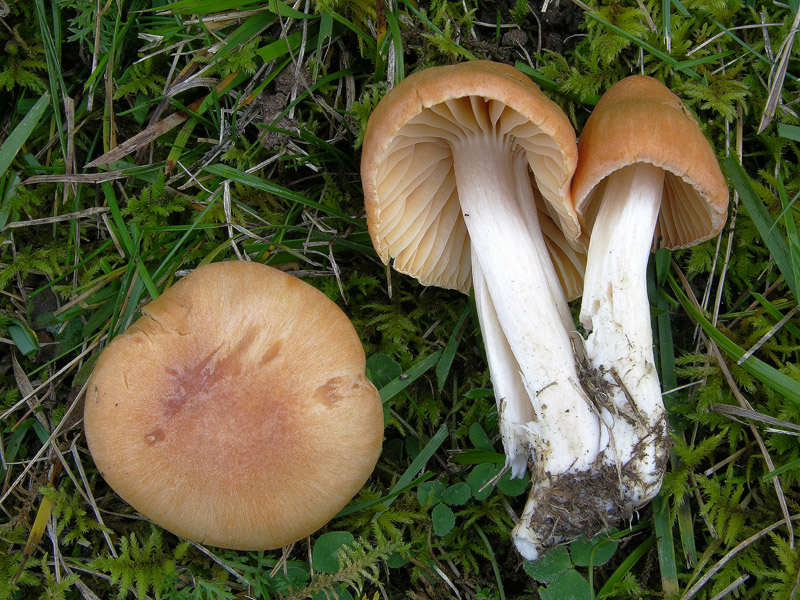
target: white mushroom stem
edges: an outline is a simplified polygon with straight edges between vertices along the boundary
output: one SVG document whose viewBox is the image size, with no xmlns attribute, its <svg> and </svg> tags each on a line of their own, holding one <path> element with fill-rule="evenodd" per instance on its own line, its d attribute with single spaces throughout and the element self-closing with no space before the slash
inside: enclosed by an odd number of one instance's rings
<svg viewBox="0 0 800 600">
<path fill-rule="evenodd" d="M 638 163 L 614 172 L 607 180 L 593 227 L 588 254 L 580 319 L 589 334 L 585 347 L 588 363 L 605 378 L 614 407 L 608 407 L 613 414 L 612 439 L 617 465 L 629 469 L 623 479 L 624 493 L 633 505 L 646 501 L 658 491 L 666 453 L 666 437 L 665 414 L 659 382 L 654 363 L 650 308 L 647 295 L 646 270 L 664 186 L 664 170 L 649 164 Z M 643 444 L 643 439 L 654 443 Z"/>
<path fill-rule="evenodd" d="M 534 423 L 537 419 L 523 382 L 519 365 L 510 347 L 500 324 L 477 256 L 472 246 L 472 277 L 478 315 L 495 396 L 498 400 L 499 427 L 507 459 L 506 464 L 510 469 L 512 478 L 520 478 L 524 475 L 529 459 L 528 436 L 525 430 L 528 423 Z"/>
<path fill-rule="evenodd" d="M 476 297 L 492 378 L 500 408 L 500 426 L 513 474 L 520 476 L 524 470 L 523 461 L 535 457 L 537 472 L 554 476 L 570 471 L 584 471 L 594 463 L 601 448 L 601 427 L 597 416 L 582 390 L 576 369 L 574 349 L 568 332 L 573 328 L 564 296 L 538 224 L 524 151 L 490 134 L 474 134 L 451 143 L 459 198 L 472 245 Z"/>
</svg>

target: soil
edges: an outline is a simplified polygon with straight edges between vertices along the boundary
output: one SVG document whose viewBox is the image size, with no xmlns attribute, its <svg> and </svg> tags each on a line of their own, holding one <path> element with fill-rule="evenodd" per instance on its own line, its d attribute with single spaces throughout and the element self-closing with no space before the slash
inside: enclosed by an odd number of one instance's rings
<svg viewBox="0 0 800 600">
<path fill-rule="evenodd" d="M 546 50 L 562 53 L 575 47 L 581 36 L 580 26 L 584 19 L 583 10 L 569 0 L 547 0 L 546 10 L 542 11 L 545 0 L 529 2 L 530 9 L 521 28 L 510 30 L 503 36 L 501 46 L 524 46 L 530 53 Z M 499 11 L 501 23 L 513 23 L 511 12 L 516 4 L 512 1 L 491 2 L 478 11 L 478 21 L 492 23 L 497 21 Z"/>
<path fill-rule="evenodd" d="M 561 2 L 551 2 L 544 13 L 539 16 L 542 28 L 542 47 L 558 53 L 562 53 L 571 49 L 576 45 L 581 36 L 580 26 L 584 19 L 583 12 L 576 4 L 567 0 L 561 0 Z"/>
</svg>

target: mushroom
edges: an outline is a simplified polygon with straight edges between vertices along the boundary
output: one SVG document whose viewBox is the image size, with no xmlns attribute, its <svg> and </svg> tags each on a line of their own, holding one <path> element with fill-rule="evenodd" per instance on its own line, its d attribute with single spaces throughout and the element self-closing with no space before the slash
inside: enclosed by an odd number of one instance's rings
<svg viewBox="0 0 800 600">
<path fill-rule="evenodd" d="M 718 234 L 727 218 L 728 190 L 712 148 L 679 98 L 654 78 L 633 75 L 613 85 L 600 99 L 581 133 L 578 146 L 579 158 L 573 181 L 573 197 L 578 214 L 590 238 L 580 316 L 581 323 L 589 334 L 585 344 L 587 367 L 595 376 L 595 397 L 603 422 L 610 431 L 610 444 L 602 460 L 618 469 L 619 493 L 609 504 L 614 512 L 623 517 L 658 493 L 668 456 L 669 438 L 664 406 L 654 361 L 650 309 L 647 293 L 646 270 L 649 253 L 655 241 L 664 247 L 679 248 L 698 243 Z"/>
<path fill-rule="evenodd" d="M 606 441 L 595 409 L 582 389 L 575 357 L 580 352 L 566 300 L 578 295 L 583 267 L 579 225 L 570 200 L 570 182 L 576 163 L 576 142 L 569 120 L 532 82 L 511 66 L 478 60 L 453 66 L 437 67 L 413 74 L 387 93 L 373 112 L 365 133 L 361 167 L 369 229 L 376 252 L 385 263 L 394 258 L 394 268 L 427 284 L 467 291 L 472 283 L 499 411 L 499 427 L 512 476 L 521 477 L 528 462 L 535 459 L 534 486 L 548 486 L 548 480 L 566 473 L 590 470 Z M 523 526 L 514 533 L 517 546 L 528 559 L 536 553 Z"/>
<path fill-rule="evenodd" d="M 356 494 L 371 473 L 379 455 L 383 429 L 383 411 L 377 391 L 365 376 L 365 352 L 350 322 L 336 304 L 313 287 L 276 269 L 249 262 L 222 262 L 199 267 L 142 308 L 143 316 L 104 349 L 88 382 L 85 406 L 85 435 L 96 466 L 109 485 L 134 508 L 168 531 L 202 543 L 242 550 L 275 549 L 307 536 L 331 519 Z"/>
</svg>

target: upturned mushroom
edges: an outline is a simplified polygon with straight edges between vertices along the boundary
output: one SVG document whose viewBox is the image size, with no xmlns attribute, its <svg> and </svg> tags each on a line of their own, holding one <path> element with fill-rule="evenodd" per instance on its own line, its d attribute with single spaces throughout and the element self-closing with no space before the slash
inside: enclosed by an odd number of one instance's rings
<svg viewBox="0 0 800 600">
<path fill-rule="evenodd" d="M 579 217 L 590 238 L 580 318 L 589 335 L 585 342 L 586 371 L 600 419 L 609 433 L 609 443 L 593 467 L 596 473 L 595 500 L 587 496 L 577 511 L 599 531 L 604 525 L 627 515 L 658 493 L 667 460 L 669 443 L 667 422 L 654 360 L 650 310 L 646 282 L 646 265 L 654 243 L 669 248 L 687 247 L 718 234 L 727 218 L 728 191 L 713 150 L 678 97 L 652 77 L 632 76 L 612 86 L 601 98 L 580 135 L 578 164 L 573 181 L 573 197 Z M 575 535 L 568 525 L 577 523 L 574 513 L 568 520 L 550 495 L 529 503 L 522 524 L 536 530 L 535 545 L 542 548 Z"/>
<path fill-rule="evenodd" d="M 383 411 L 377 391 L 364 375 L 366 357 L 352 325 L 335 303 L 313 287 L 276 269 L 249 262 L 222 262 L 199 267 L 142 308 L 143 316 L 104 349 L 88 382 L 85 404 L 85 434 L 95 464 L 109 485 L 134 508 L 169 531 L 202 543 L 242 550 L 276 549 L 312 533 L 333 517 L 362 487 L 379 457 L 383 430 Z"/>
<path fill-rule="evenodd" d="M 424 283 L 467 291 L 473 285 L 491 376 L 499 408 L 499 426 L 512 476 L 521 477 L 529 461 L 534 467 L 534 487 L 548 486 L 548 481 L 565 474 L 589 471 L 606 441 L 594 406 L 583 391 L 574 354 L 580 354 L 566 300 L 579 294 L 583 264 L 579 228 L 570 197 L 570 182 L 576 163 L 575 133 L 564 113 L 527 78 L 510 66 L 480 60 L 452 66 L 432 68 L 409 76 L 382 99 L 369 120 L 364 141 L 361 167 L 370 235 L 381 259 Z M 516 529 L 515 541 L 522 554 L 531 559 L 537 552 L 524 524 Z"/>
</svg>

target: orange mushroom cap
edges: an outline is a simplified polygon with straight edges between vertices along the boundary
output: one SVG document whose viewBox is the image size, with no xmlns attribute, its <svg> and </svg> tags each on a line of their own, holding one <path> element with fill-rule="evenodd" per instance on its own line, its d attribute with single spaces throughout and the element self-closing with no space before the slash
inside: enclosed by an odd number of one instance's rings
<svg viewBox="0 0 800 600">
<path fill-rule="evenodd" d="M 143 308 L 143 316 L 104 349 L 88 382 L 85 406 L 85 433 L 94 461 L 109 485 L 133 507 L 162 527 L 187 538 L 221 547 L 250 550 L 282 547 L 315 531 L 337 514 L 365 483 L 379 456 L 383 429 L 383 411 L 377 391 L 365 376 L 365 354 L 351 323 L 335 303 L 313 287 L 276 269 L 249 262 L 222 262 L 198 268 Z"/>
<path fill-rule="evenodd" d="M 628 77 L 615 84 L 603 95 L 587 121 L 578 141 L 578 165 L 573 179 L 572 192 L 577 213 L 585 229 L 591 231 L 598 205 L 595 200 L 602 197 L 605 178 L 615 171 L 637 162 L 650 163 L 666 171 L 660 214 L 654 234 L 664 247 L 677 248 L 690 246 L 717 235 L 726 221 L 729 196 L 728 189 L 713 150 L 694 119 L 677 96 L 657 80 L 647 76 L 637 75 Z"/>
</svg>

